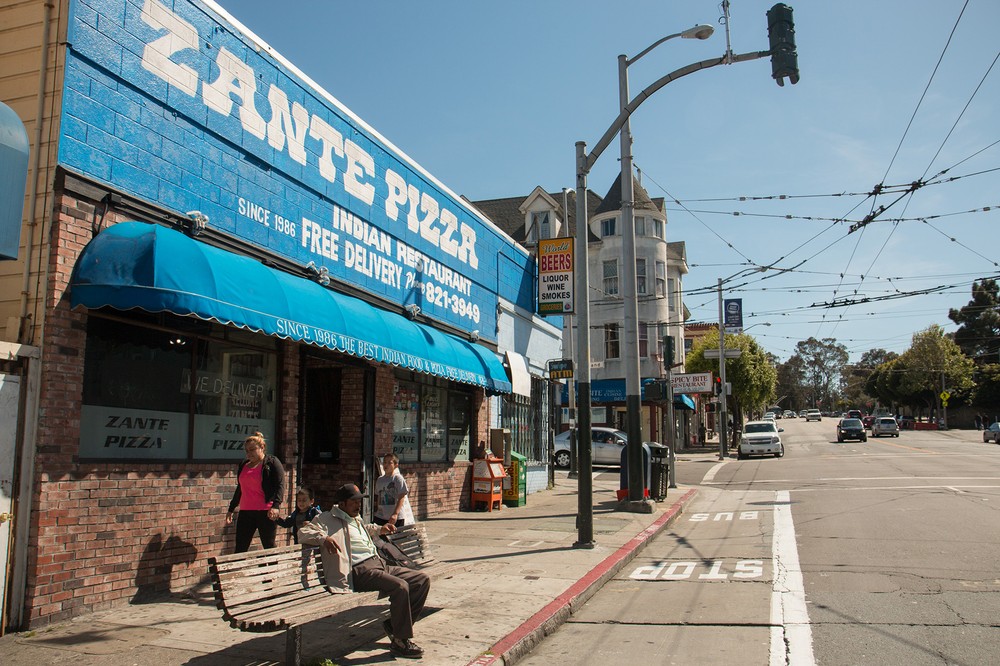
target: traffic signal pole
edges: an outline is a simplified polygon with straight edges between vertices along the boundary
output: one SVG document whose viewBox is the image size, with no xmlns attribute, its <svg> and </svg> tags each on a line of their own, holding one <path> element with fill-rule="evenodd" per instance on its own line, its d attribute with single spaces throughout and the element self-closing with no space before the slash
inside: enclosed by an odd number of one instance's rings
<svg viewBox="0 0 1000 666">
<path fill-rule="evenodd" d="M 718 325 L 719 375 L 720 381 L 719 406 L 719 460 L 725 460 L 727 456 L 728 443 L 728 417 L 727 412 L 725 346 L 724 337 L 725 333 L 724 322 L 724 314 L 722 288 L 722 281 L 720 277 L 717 284 L 718 290 L 718 306 L 719 320 Z"/>
</svg>

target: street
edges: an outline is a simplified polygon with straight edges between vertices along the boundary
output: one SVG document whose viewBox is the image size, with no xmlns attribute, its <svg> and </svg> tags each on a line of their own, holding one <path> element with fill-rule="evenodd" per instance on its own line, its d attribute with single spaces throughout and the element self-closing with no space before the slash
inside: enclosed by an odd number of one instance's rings
<svg viewBox="0 0 1000 666">
<path fill-rule="evenodd" d="M 710 455 L 678 457 L 677 483 L 698 486 L 700 492 L 674 527 L 652 542 L 634 561 L 526 658 L 526 664 L 573 663 L 746 664 L 991 664 L 1000 648 L 996 594 L 1000 589 L 996 566 L 1000 532 L 1000 446 L 984 443 L 971 432 L 904 431 L 899 438 L 869 438 L 867 442 L 836 443 L 835 419 L 807 423 L 800 419 L 782 419 L 785 457 L 719 461 Z"/>
</svg>

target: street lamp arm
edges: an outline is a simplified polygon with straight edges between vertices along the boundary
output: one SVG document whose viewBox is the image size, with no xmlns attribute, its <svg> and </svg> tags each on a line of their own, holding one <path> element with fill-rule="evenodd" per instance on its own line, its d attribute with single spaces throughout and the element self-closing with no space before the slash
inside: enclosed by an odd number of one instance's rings
<svg viewBox="0 0 1000 666">
<path fill-rule="evenodd" d="M 770 56 L 770 51 L 758 51 L 733 56 L 729 58 L 722 57 L 705 60 L 680 68 L 662 77 L 651 84 L 637 95 L 622 111 L 600 139 L 582 164 L 578 165 L 578 169 L 583 169 L 583 173 L 589 173 L 594 164 L 613 139 L 619 132 L 626 121 L 646 99 L 669 83 L 675 80 L 695 72 L 722 64 L 747 61 Z M 631 60 L 634 61 L 646 53 L 644 52 Z"/>
</svg>

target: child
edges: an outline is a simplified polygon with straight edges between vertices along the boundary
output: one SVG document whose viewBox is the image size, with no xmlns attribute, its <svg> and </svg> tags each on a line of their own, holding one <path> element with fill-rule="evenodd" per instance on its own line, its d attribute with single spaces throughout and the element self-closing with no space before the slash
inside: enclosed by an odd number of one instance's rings
<svg viewBox="0 0 1000 666">
<path fill-rule="evenodd" d="M 298 531 L 301 525 L 312 520 L 322 512 L 320 506 L 314 503 L 312 494 L 310 490 L 303 487 L 298 487 L 296 494 L 296 508 L 288 517 L 276 519 L 276 523 L 283 527 L 291 527 L 295 543 L 298 544 Z"/>
</svg>

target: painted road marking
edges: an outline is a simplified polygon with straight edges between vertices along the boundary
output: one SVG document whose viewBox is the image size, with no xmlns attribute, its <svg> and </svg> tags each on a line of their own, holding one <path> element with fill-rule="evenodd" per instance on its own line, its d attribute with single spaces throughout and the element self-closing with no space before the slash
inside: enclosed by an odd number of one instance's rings
<svg viewBox="0 0 1000 666">
<path fill-rule="evenodd" d="M 703 561 L 667 562 L 660 561 L 652 565 L 638 567 L 628 577 L 635 580 L 686 580 L 691 579 L 699 568 L 707 568 L 707 571 L 696 576 L 697 580 L 727 580 L 731 577 L 737 579 L 747 579 L 760 578 L 763 574 L 763 560 L 740 560 L 735 563 L 732 574 L 722 570 L 726 562 L 719 560 L 707 563 Z"/>
<path fill-rule="evenodd" d="M 708 470 L 706 474 L 703 479 L 703 483 L 707 483 L 712 481 L 719 470 L 725 465 L 727 461 L 723 461 L 718 463 Z"/>
<path fill-rule="evenodd" d="M 752 511 L 743 511 L 738 513 L 738 518 L 734 515 L 738 512 L 717 512 L 714 516 L 713 522 L 729 522 L 735 519 L 742 520 L 758 520 L 760 511 L 754 510 Z M 702 522 L 707 521 L 714 515 L 709 513 L 694 513 L 688 520 L 692 522 Z"/>
<path fill-rule="evenodd" d="M 803 665 L 811 666 L 815 664 L 810 623 L 805 599 L 804 584 L 799 560 L 788 491 L 776 491 L 775 497 L 772 550 L 774 570 L 771 601 L 770 620 L 771 627 L 770 666 Z"/>
</svg>

